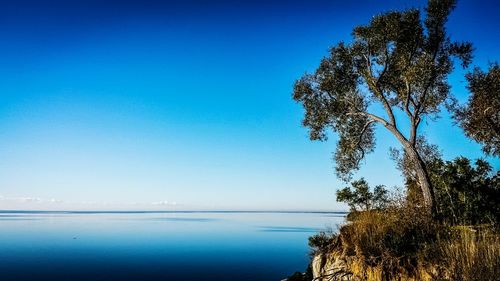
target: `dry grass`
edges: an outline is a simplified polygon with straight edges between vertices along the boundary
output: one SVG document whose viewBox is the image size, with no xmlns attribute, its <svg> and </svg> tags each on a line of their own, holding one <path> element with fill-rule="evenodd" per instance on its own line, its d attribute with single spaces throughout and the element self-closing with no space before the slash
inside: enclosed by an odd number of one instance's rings
<svg viewBox="0 0 500 281">
<path fill-rule="evenodd" d="M 418 209 L 404 208 L 392 208 L 388 210 L 365 212 L 352 217 L 352 221 L 341 228 L 340 233 L 335 237 L 327 235 L 318 238 L 317 245 L 322 247 L 323 252 L 327 249 L 347 258 L 349 269 L 352 273 L 355 280 L 385 281 L 392 280 L 442 280 L 485 281 L 500 280 L 500 232 L 491 228 L 449 227 L 438 224 Z M 328 247 L 327 243 L 334 243 L 334 247 Z"/>
<path fill-rule="evenodd" d="M 444 268 L 439 273 L 436 280 L 454 280 L 473 281 L 500 280 L 500 234 L 487 228 L 472 229 L 466 227 L 462 227 L 455 230 L 455 235 L 450 239 L 439 243 L 442 262 Z"/>
<path fill-rule="evenodd" d="M 429 250 L 439 238 L 441 232 L 441 227 L 433 222 L 425 213 L 418 209 L 402 208 L 394 208 L 383 211 L 359 213 L 352 222 L 341 229 L 340 237 L 344 255 L 357 257 L 357 263 L 352 265 L 354 274 L 363 280 L 424 280 L 419 268 L 423 255 L 428 255 Z"/>
</svg>

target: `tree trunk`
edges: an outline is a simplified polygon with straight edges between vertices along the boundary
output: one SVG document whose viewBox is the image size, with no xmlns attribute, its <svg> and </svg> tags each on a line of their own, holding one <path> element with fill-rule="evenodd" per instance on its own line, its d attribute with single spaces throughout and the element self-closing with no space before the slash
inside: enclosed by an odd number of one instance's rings
<svg viewBox="0 0 500 281">
<path fill-rule="evenodd" d="M 429 176 L 424 162 L 420 156 L 415 145 L 415 142 L 411 142 L 406 139 L 397 128 L 394 123 L 389 123 L 383 119 L 372 115 L 367 115 L 383 125 L 399 140 L 411 162 L 412 166 L 415 170 L 417 180 L 422 192 L 424 205 L 429 214 L 433 216 L 436 214 L 435 205 L 435 199 Z M 416 138 L 416 131 L 418 124 L 412 123 L 412 129 L 413 133 L 411 137 Z"/>
<path fill-rule="evenodd" d="M 423 202 L 430 215 L 435 213 L 435 199 L 429 176 L 424 162 L 417 151 L 416 148 L 410 145 L 405 145 L 405 151 L 407 154 L 415 171 L 418 183 L 421 189 L 423 197 Z"/>
</svg>

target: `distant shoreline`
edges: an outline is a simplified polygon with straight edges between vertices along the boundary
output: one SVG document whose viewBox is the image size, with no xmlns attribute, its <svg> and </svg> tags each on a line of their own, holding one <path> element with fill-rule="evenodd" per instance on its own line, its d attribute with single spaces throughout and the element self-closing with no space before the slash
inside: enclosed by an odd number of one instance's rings
<svg viewBox="0 0 500 281">
<path fill-rule="evenodd" d="M 347 215 L 348 212 L 342 211 L 253 211 L 245 210 L 241 211 L 235 210 L 231 211 L 225 210 L 180 210 L 148 211 L 81 211 L 67 211 L 59 210 L 55 211 L 45 210 L 0 210 L 0 214 L 5 213 L 33 214 L 145 214 L 152 213 L 150 214 L 159 213 L 267 213 L 298 214 L 302 213 L 307 214 L 338 214 Z"/>
</svg>

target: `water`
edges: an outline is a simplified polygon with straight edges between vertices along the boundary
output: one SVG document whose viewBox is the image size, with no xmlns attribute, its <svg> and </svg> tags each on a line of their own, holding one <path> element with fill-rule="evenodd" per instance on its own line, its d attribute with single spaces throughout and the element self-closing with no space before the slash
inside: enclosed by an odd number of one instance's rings
<svg viewBox="0 0 500 281">
<path fill-rule="evenodd" d="M 100 213 L 96 212 L 76 213 L 28 212 L 0 212 L 0 281 L 45 280 L 57 281 L 100 280 L 132 280 L 137 281 L 160 280 L 254 280 L 258 281 L 279 280 L 296 271 L 304 270 L 308 260 L 307 238 L 321 229 L 337 227 L 344 219 L 345 213 L 296 213 L 188 212 L 165 213 L 143 212 Z"/>
</svg>

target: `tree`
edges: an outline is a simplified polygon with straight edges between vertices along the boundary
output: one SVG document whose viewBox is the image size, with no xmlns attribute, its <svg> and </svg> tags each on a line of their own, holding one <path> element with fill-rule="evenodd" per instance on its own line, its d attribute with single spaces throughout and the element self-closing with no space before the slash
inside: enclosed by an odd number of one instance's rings
<svg viewBox="0 0 500 281">
<path fill-rule="evenodd" d="M 495 171 L 490 164 L 481 159 L 476 160 L 472 166 L 472 160 L 460 156 L 452 161 L 444 161 L 441 154 L 436 145 L 430 144 L 423 138 L 418 138 L 417 147 L 425 162 L 436 197 L 436 218 L 448 224 L 480 224 L 484 223 L 500 225 L 500 171 Z M 422 196 L 418 187 L 415 175 L 408 165 L 408 157 L 402 151 L 392 148 L 391 155 L 406 180 L 407 193 L 406 202 L 412 205 Z"/>
<path fill-rule="evenodd" d="M 413 205 L 420 204 L 422 196 L 422 192 L 418 184 L 418 178 L 413 167 L 412 162 L 407 153 L 400 149 L 390 147 L 390 156 L 396 163 L 396 167 L 402 174 L 405 180 L 405 185 L 407 189 L 406 200 Z M 428 172 L 429 173 L 437 168 L 435 166 L 442 161 L 442 155 L 437 145 L 431 144 L 423 137 L 419 136 L 416 142 L 416 148 L 423 161 Z M 432 179 L 430 184 L 433 184 Z"/>
<path fill-rule="evenodd" d="M 356 27 L 353 32 L 353 41 L 348 44 L 342 42 L 331 48 L 329 56 L 324 58 L 315 72 L 311 74 L 306 74 L 295 82 L 293 98 L 305 107 L 305 116 L 302 124 L 310 129 L 310 139 L 315 140 L 326 140 L 328 128 L 339 135 L 335 156 L 337 176 L 347 181 L 352 177 L 352 173 L 357 170 L 366 153 L 372 152 L 375 146 L 375 138 L 374 129 L 376 124 L 383 126 L 400 142 L 404 151 L 410 160 L 422 191 L 424 205 L 429 212 L 434 212 L 435 199 L 425 164 L 417 148 L 417 138 L 422 120 L 426 118 L 433 120 L 440 111 L 441 105 L 451 98 L 450 87 L 447 78 L 454 68 L 453 58 L 458 58 L 464 68 L 472 61 L 472 45 L 467 42 L 453 42 L 446 33 L 445 24 L 449 15 L 455 7 L 455 0 L 430 0 L 426 9 L 427 14 L 425 20 L 421 20 L 420 11 L 416 9 L 390 12 L 373 17 L 369 24 Z M 402 111 L 408 120 L 409 126 L 404 134 L 403 127 L 396 119 L 396 111 Z M 378 113 L 377 106 L 382 107 L 383 115 Z"/>
<path fill-rule="evenodd" d="M 454 108 L 454 116 L 464 130 L 467 136 L 482 144 L 484 152 L 491 155 L 500 156 L 500 66 L 497 64 L 493 64 L 486 73 L 478 68 L 467 74 L 468 88 L 471 93 L 468 102 L 465 106 L 458 106 Z"/>
<path fill-rule="evenodd" d="M 364 178 L 351 182 L 352 190 L 350 187 L 346 187 L 337 191 L 337 201 L 347 203 L 352 211 L 356 211 L 361 210 L 367 211 L 373 209 L 380 209 L 384 207 L 389 201 L 388 197 L 388 193 L 383 185 L 376 185 L 372 193 L 368 184 Z"/>
<path fill-rule="evenodd" d="M 471 165 L 471 160 L 463 157 L 459 157 L 451 161 L 445 161 L 439 160 L 432 164 L 430 171 L 431 178 L 436 192 L 438 217 L 445 222 L 453 224 L 482 224 L 486 223 L 499 225 L 500 221 L 500 171 L 495 172 L 489 164 L 483 160 L 476 160 L 475 165 Z"/>
</svg>

